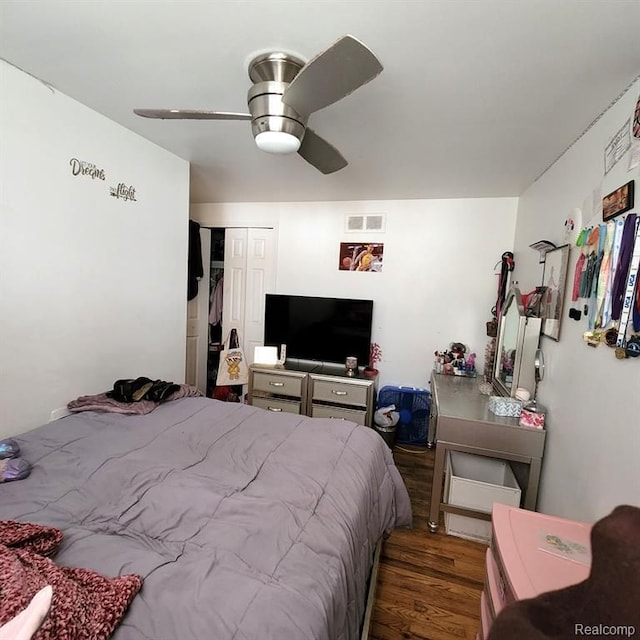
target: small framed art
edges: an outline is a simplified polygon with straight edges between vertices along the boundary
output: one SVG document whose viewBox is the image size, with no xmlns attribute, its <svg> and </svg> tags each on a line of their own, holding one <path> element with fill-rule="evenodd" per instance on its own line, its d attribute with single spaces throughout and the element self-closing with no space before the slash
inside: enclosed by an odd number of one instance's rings
<svg viewBox="0 0 640 640">
<path fill-rule="evenodd" d="M 384 243 L 354 242 L 347 242 L 345 243 L 340 243 L 338 269 L 344 271 L 382 272 L 383 258 Z"/>
<path fill-rule="evenodd" d="M 633 180 L 620 187 L 603 198 L 603 221 L 607 221 L 631 209 L 634 205 L 634 182 Z"/>
</svg>

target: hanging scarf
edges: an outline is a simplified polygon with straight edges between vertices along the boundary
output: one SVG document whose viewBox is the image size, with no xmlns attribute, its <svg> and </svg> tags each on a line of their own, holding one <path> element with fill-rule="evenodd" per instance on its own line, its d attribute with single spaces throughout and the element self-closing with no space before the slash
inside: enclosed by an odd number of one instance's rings
<svg viewBox="0 0 640 640">
<path fill-rule="evenodd" d="M 597 258 L 597 247 L 599 235 L 599 227 L 596 226 L 588 232 L 587 244 L 590 248 L 588 251 L 580 286 L 580 297 L 590 299 Z"/>
<path fill-rule="evenodd" d="M 572 302 L 576 302 L 580 296 L 580 289 L 584 271 L 586 267 L 585 263 L 586 259 L 586 242 L 588 234 L 588 229 L 585 228 L 581 230 L 576 240 L 576 246 L 580 248 L 581 251 L 575 267 L 572 294 Z"/>
<path fill-rule="evenodd" d="M 596 257 L 594 264 L 590 292 L 588 323 L 588 328 L 592 330 L 596 327 L 597 304 L 597 299 L 598 281 L 604 256 L 604 250 L 607 225 L 603 224 L 598 226 L 598 243 Z"/>
<path fill-rule="evenodd" d="M 615 222 L 609 221 L 604 227 L 604 233 L 603 235 L 601 226 L 601 237 L 604 235 L 603 248 L 603 253 L 597 285 L 596 296 L 597 303 L 595 319 L 595 327 L 601 327 L 605 326 L 603 320 L 603 312 L 611 265 L 611 254 L 615 232 Z"/>
<path fill-rule="evenodd" d="M 619 258 L 624 226 L 624 219 L 620 218 L 615 221 L 615 225 L 613 245 L 610 263 L 610 268 L 602 314 L 602 326 L 605 327 L 610 323 L 611 317 L 613 283 L 615 278 Z"/>
<path fill-rule="evenodd" d="M 627 276 L 632 255 L 634 242 L 636 231 L 637 214 L 632 213 L 626 216 L 624 226 L 619 258 L 612 290 L 612 311 L 611 316 L 613 320 L 619 320 L 622 309 L 627 281 Z"/>
<path fill-rule="evenodd" d="M 576 264 L 574 276 L 574 280 L 572 292 L 572 302 L 576 302 L 580 296 L 580 285 L 584 270 L 586 257 L 585 253 L 581 251 L 581 252 Z"/>
<path fill-rule="evenodd" d="M 633 315 L 633 328 L 636 333 L 640 331 L 640 278 L 637 278 L 637 282 L 635 298 L 635 303 Z"/>
</svg>

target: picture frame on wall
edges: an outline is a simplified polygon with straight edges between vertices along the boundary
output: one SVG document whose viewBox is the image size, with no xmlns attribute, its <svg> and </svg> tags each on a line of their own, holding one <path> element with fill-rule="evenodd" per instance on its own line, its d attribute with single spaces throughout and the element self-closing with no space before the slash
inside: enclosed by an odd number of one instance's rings
<svg viewBox="0 0 640 640">
<path fill-rule="evenodd" d="M 346 242 L 339 245 L 339 255 L 338 270 L 345 271 L 382 272 L 383 262 L 384 243 L 378 242 Z"/>
<path fill-rule="evenodd" d="M 634 204 L 634 180 L 631 181 L 620 187 L 603 198 L 603 221 L 607 221 L 633 208 Z"/>
<path fill-rule="evenodd" d="M 546 252 L 543 279 L 544 292 L 541 306 L 542 328 L 541 333 L 559 342 L 561 320 L 563 311 L 570 246 L 566 244 Z"/>
</svg>

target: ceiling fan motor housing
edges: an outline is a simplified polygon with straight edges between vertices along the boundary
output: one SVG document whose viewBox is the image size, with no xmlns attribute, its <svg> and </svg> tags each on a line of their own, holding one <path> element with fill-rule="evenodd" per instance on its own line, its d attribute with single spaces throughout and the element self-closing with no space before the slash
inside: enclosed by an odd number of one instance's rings
<svg viewBox="0 0 640 640">
<path fill-rule="evenodd" d="M 289 134 L 301 141 L 304 135 L 308 118 L 302 116 L 282 101 L 282 97 L 289 84 L 296 76 L 304 65 L 303 61 L 289 54 L 276 52 L 262 55 L 253 59 L 249 66 L 249 76 L 254 83 L 248 92 L 248 105 L 252 120 L 252 131 L 254 138 L 263 132 L 279 132 Z"/>
<path fill-rule="evenodd" d="M 255 83 L 248 92 L 248 104 L 252 119 L 252 130 L 254 137 L 260 133 L 267 131 L 276 131 L 291 134 L 301 140 L 305 132 L 307 120 L 282 101 L 282 96 L 288 83 L 272 81 Z"/>
</svg>

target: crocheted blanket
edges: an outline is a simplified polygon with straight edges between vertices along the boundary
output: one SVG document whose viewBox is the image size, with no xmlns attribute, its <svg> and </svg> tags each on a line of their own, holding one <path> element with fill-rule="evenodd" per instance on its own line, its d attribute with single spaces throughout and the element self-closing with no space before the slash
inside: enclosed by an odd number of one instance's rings
<svg viewBox="0 0 640 640">
<path fill-rule="evenodd" d="M 57 529 L 36 524 L 12 521 L 0 521 L 0 619 L 0 626 L 12 619 L 24 609 L 39 590 L 48 585 L 53 587 L 53 596 L 49 614 L 33 640 L 46 640 L 60 638 L 71 640 L 104 640 L 110 637 L 124 615 L 129 605 L 142 586 L 142 577 L 135 575 L 126 575 L 114 578 L 105 577 L 89 569 L 58 566 L 49 556 L 55 553 L 62 540 L 62 532 Z"/>
</svg>

